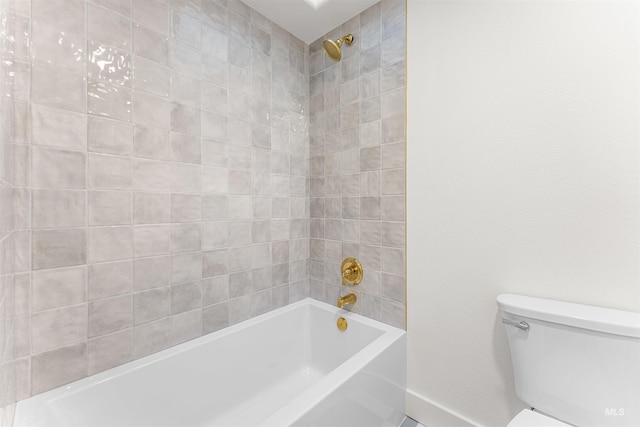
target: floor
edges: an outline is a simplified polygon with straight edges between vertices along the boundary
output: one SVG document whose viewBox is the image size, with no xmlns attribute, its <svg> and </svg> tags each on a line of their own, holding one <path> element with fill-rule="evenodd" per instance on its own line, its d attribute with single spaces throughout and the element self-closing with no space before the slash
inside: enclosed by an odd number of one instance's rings
<svg viewBox="0 0 640 427">
<path fill-rule="evenodd" d="M 407 416 L 399 427 L 426 427 L 419 423 L 415 420 Z"/>
</svg>

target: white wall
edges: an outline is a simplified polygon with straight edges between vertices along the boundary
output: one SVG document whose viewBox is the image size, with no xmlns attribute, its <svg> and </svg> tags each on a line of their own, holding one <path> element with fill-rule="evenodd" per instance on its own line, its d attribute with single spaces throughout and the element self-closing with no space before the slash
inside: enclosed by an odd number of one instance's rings
<svg viewBox="0 0 640 427">
<path fill-rule="evenodd" d="M 502 426 L 525 405 L 515 397 L 508 349 L 502 325 L 498 321 L 495 298 L 499 293 L 509 292 L 640 311 L 639 196 L 639 2 L 608 1 L 588 2 L 542 1 L 438 1 L 408 0 L 408 271 L 408 414 L 429 426 L 464 425 L 463 418 L 475 425 Z"/>
</svg>

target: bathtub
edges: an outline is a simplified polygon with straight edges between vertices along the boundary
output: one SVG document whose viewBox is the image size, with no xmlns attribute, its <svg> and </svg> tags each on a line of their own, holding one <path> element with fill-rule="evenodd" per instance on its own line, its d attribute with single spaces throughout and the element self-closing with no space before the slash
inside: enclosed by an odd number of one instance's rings
<svg viewBox="0 0 640 427">
<path fill-rule="evenodd" d="M 169 349 L 21 401 L 17 405 L 14 426 L 251 426 L 349 426 L 399 426 L 405 415 L 406 363 L 406 332 L 309 298 Z M 348 320 L 348 329 L 342 333 L 335 322 L 341 315 Z"/>
</svg>

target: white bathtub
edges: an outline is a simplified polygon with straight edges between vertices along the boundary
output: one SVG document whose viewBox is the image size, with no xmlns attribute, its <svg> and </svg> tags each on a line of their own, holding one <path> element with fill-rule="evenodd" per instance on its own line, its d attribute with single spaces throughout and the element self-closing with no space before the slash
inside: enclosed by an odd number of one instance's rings
<svg viewBox="0 0 640 427">
<path fill-rule="evenodd" d="M 208 426 L 364 426 L 399 426 L 405 414 L 406 362 L 406 333 L 401 330 L 311 299 L 306 299 L 189 342 L 19 402 L 16 410 L 15 427 L 36 426 Z M 349 328 L 343 332 L 337 330 L 336 321 L 341 315 L 349 321 Z"/>
</svg>

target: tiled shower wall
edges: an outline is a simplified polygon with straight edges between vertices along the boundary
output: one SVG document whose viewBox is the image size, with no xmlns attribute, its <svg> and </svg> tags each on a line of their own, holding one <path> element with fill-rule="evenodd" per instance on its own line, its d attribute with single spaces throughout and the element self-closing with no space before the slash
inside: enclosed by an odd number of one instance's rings
<svg viewBox="0 0 640 427">
<path fill-rule="evenodd" d="M 318 40 L 309 47 L 237 0 L 0 0 L 3 10 L 11 3 L 12 37 L 3 36 L 3 60 L 7 39 L 16 62 L 1 64 L 14 98 L 3 109 L 2 237 L 3 331 L 2 405 L 146 355 L 240 321 L 309 295 L 334 304 L 340 291 L 339 264 L 343 256 L 358 256 L 365 266 L 365 281 L 355 290 L 360 297 L 354 311 L 395 325 L 404 326 L 404 101 L 405 1 L 384 0 L 329 34 L 332 39 L 352 31 L 357 39 L 337 65 L 325 59 Z M 7 134 L 6 117 L 15 117 Z M 309 128 L 310 90 L 312 123 Z"/>
<path fill-rule="evenodd" d="M 21 198 L 21 192 L 14 186 L 20 175 L 20 170 L 16 169 L 15 153 L 19 146 L 15 144 L 24 141 L 24 127 L 16 126 L 21 117 L 20 113 L 24 111 L 23 104 L 15 99 L 16 88 L 20 88 L 20 80 L 15 78 L 15 60 L 24 56 L 26 44 L 26 38 L 22 37 L 24 21 L 18 15 L 24 3 L 17 0 L 0 0 L 0 177 L 0 425 L 8 427 L 12 424 L 16 398 L 16 374 L 15 351 L 16 341 L 15 324 L 16 314 L 22 309 L 16 302 L 15 249 L 16 227 L 20 226 L 19 212 L 14 211 L 17 205 L 13 200 Z"/>
<path fill-rule="evenodd" d="M 24 58 L 26 46 L 24 34 L 24 20 L 19 16 L 26 4 L 19 0 L 0 0 L 0 191 L 0 425 L 8 426 L 12 425 L 16 398 L 16 314 L 20 314 L 23 308 L 20 304 L 16 304 L 16 299 L 23 300 L 22 295 L 16 293 L 17 276 L 15 274 L 16 250 L 15 252 L 16 229 L 22 225 L 21 220 L 24 213 L 16 209 L 23 194 L 16 185 L 21 172 L 16 162 L 16 152 L 20 151 L 20 144 L 25 139 L 25 126 L 20 124 L 24 111 L 24 102 L 15 98 L 21 85 L 20 78 L 16 73 L 16 59 Z"/>
<path fill-rule="evenodd" d="M 402 0 L 383 0 L 325 36 L 333 41 L 348 33 L 354 34 L 354 43 L 342 46 L 342 61 L 336 64 L 324 56 L 321 38 L 310 45 L 310 125 L 311 185 L 310 296 L 334 304 L 340 293 L 355 292 L 359 298 L 352 310 L 402 328 L 405 324 L 405 184 L 406 2 Z M 357 257 L 363 265 L 365 278 L 359 286 L 342 290 L 340 286 L 340 262 L 347 257 Z"/>
<path fill-rule="evenodd" d="M 18 400 L 205 334 L 308 296 L 309 201 L 308 192 L 308 46 L 237 0 L 32 0 L 29 7 L 20 11 L 19 21 L 31 43 L 15 65 L 15 91 L 28 133 L 17 142 L 16 208 L 21 214 L 15 230 L 16 288 L 20 296 L 16 349 L 19 371 Z"/>
<path fill-rule="evenodd" d="M 9 35 L 12 31 L 10 1 L 6 0 L 0 0 L 0 93 L 1 97 L 0 112 L 1 137 L 0 146 L 0 425 L 5 426 L 11 424 L 13 405 L 15 401 L 15 368 L 13 351 L 14 339 L 14 318 L 13 314 L 15 307 L 14 300 L 14 252 L 12 247 L 14 226 L 13 221 L 13 163 L 11 131 L 11 127 L 13 120 L 13 86 L 10 74 L 14 55 L 10 46 Z"/>
</svg>

